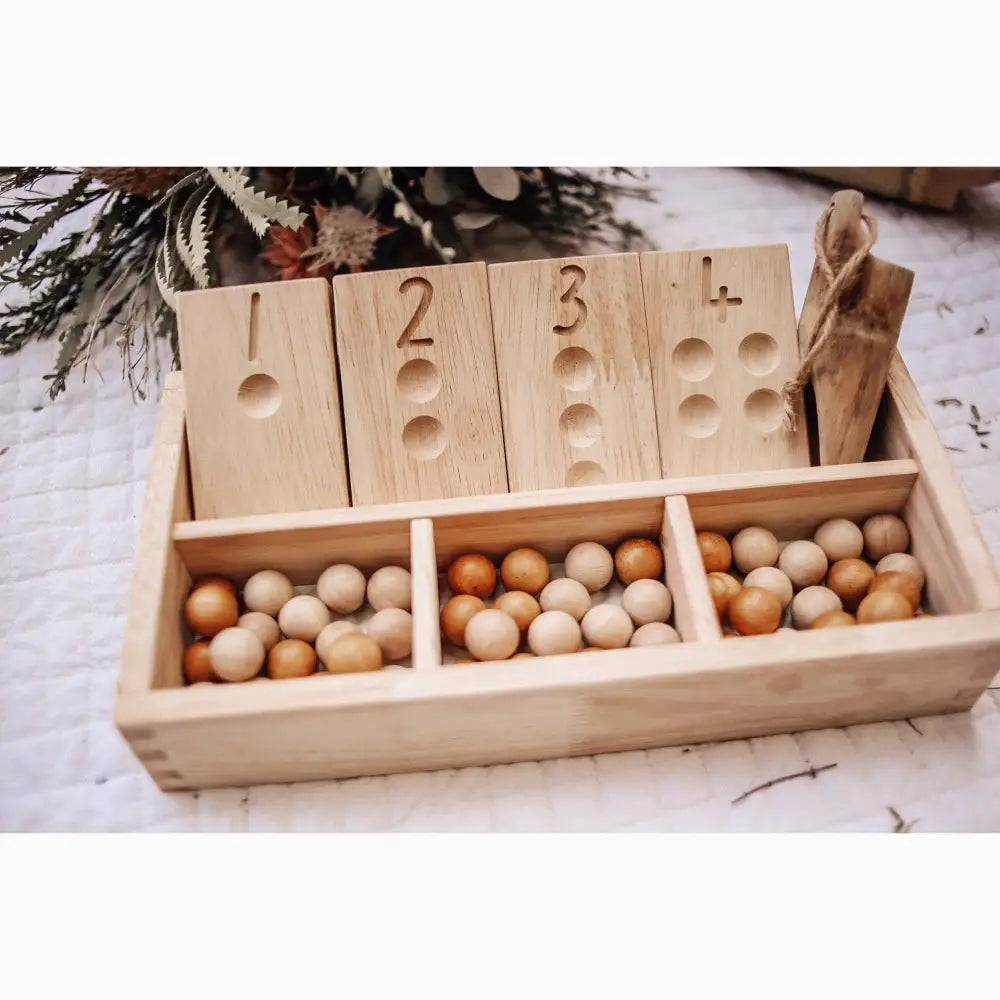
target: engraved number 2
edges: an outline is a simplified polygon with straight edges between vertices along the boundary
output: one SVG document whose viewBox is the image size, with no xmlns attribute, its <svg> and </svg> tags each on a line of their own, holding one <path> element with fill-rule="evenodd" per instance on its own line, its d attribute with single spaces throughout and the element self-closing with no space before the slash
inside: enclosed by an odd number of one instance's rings
<svg viewBox="0 0 1000 1000">
<path fill-rule="evenodd" d="M 560 270 L 560 274 L 571 279 L 569 285 L 560 297 L 560 302 L 566 304 L 573 303 L 576 307 L 576 314 L 571 324 L 567 325 L 555 325 L 552 331 L 558 335 L 567 336 L 571 335 L 584 325 L 587 319 L 588 312 L 586 304 L 578 293 L 586 279 L 586 274 L 582 267 L 574 264 L 563 266 Z"/>
<path fill-rule="evenodd" d="M 399 288 L 400 293 L 404 294 L 411 288 L 420 288 L 421 297 L 413 314 L 397 341 L 397 347 L 402 348 L 409 346 L 433 346 L 433 338 L 429 337 L 419 338 L 413 336 L 428 310 L 430 305 L 433 293 L 432 285 L 427 279 L 420 277 L 412 277 L 402 282 Z"/>
</svg>

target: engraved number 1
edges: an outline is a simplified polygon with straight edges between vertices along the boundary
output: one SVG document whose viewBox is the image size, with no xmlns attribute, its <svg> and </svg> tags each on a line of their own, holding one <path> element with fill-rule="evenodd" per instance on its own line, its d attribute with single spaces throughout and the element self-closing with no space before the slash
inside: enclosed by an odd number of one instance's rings
<svg viewBox="0 0 1000 1000">
<path fill-rule="evenodd" d="M 582 267 L 571 263 L 560 268 L 560 275 L 571 278 L 570 283 L 560 297 L 560 302 L 566 304 L 573 303 L 576 307 L 576 314 L 572 322 L 568 325 L 555 325 L 552 329 L 555 334 L 563 336 L 571 335 L 584 325 L 587 319 L 588 312 L 586 304 L 578 293 L 586 279 L 586 274 Z"/>
<path fill-rule="evenodd" d="M 420 288 L 421 297 L 413 314 L 397 341 L 397 347 L 402 348 L 409 346 L 433 346 L 433 337 L 417 338 L 413 336 L 429 308 L 433 293 L 432 285 L 427 279 L 420 277 L 412 277 L 402 282 L 399 288 L 400 293 L 404 294 L 411 288 Z"/>
</svg>

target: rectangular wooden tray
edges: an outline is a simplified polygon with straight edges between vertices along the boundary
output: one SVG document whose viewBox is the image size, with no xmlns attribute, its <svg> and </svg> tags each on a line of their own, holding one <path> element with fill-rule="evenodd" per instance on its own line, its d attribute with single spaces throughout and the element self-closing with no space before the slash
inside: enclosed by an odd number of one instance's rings
<svg viewBox="0 0 1000 1000">
<path fill-rule="evenodd" d="M 192 521 L 182 376 L 170 375 L 160 406 L 126 627 L 115 717 L 118 729 L 163 790 L 330 778 L 502 763 L 745 737 L 968 710 L 1000 668 L 1000 580 L 958 480 L 900 357 L 895 357 L 867 462 L 855 465 L 780 470 L 199 521 Z M 438 573 L 455 554 L 472 549 L 498 557 L 517 545 L 536 546 L 556 562 L 581 539 L 613 544 L 632 534 L 661 535 L 667 550 L 667 575 L 684 644 L 462 666 L 442 666 L 438 621 Z M 414 584 L 413 669 L 183 688 L 180 665 L 186 640 L 180 609 L 193 576 L 214 571 L 240 581 L 264 566 L 285 571 L 295 583 L 311 583 L 328 564 L 349 561 L 368 571 L 391 561 L 411 567 Z M 721 641 L 694 538 L 695 529 L 733 530 L 751 523 L 767 525 L 781 537 L 798 537 L 832 515 L 859 519 L 878 512 L 900 512 L 911 529 L 912 551 L 927 569 L 926 614 L 911 621 Z"/>
</svg>

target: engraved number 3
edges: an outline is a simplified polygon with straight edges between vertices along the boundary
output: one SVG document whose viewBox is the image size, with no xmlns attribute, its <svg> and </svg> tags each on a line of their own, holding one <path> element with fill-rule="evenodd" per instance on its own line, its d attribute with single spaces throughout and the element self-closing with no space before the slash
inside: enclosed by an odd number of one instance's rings
<svg viewBox="0 0 1000 1000">
<path fill-rule="evenodd" d="M 428 311 L 433 293 L 432 285 L 427 279 L 420 277 L 412 277 L 402 282 L 399 288 L 400 293 L 404 294 L 412 288 L 420 288 L 421 297 L 413 314 L 397 341 L 397 347 L 402 348 L 409 346 L 433 346 L 433 338 L 429 337 L 419 338 L 413 336 Z"/>
<path fill-rule="evenodd" d="M 555 325 L 552 331 L 558 335 L 568 336 L 573 334 L 584 325 L 587 319 L 588 312 L 586 304 L 578 293 L 586 279 L 586 275 L 582 267 L 574 264 L 563 266 L 560 270 L 560 274 L 571 279 L 569 285 L 560 297 L 560 302 L 566 304 L 573 303 L 576 307 L 576 314 L 571 324 L 567 325 Z"/>
</svg>

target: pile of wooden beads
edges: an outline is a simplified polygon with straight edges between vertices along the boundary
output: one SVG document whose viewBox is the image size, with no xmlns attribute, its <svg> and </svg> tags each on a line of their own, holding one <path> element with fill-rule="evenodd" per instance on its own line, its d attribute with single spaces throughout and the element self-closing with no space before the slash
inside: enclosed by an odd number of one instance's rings
<svg viewBox="0 0 1000 1000">
<path fill-rule="evenodd" d="M 187 683 L 248 681 L 256 678 L 285 679 L 309 676 L 323 670 L 335 674 L 380 670 L 387 662 L 403 660 L 410 655 L 412 640 L 410 572 L 398 566 L 381 567 L 367 579 L 359 569 L 347 564 L 336 564 L 323 571 L 311 593 L 297 592 L 290 579 L 276 570 L 263 570 L 250 576 L 239 595 L 235 583 L 220 575 L 196 580 L 184 605 L 184 618 L 196 638 L 185 650 L 182 672 Z M 373 614 L 360 624 L 369 607 Z"/>
<path fill-rule="evenodd" d="M 726 637 L 772 633 L 782 628 L 807 629 L 849 626 L 908 619 L 921 612 L 921 595 L 925 580 L 924 571 L 917 559 L 906 552 L 911 538 L 905 522 L 894 514 L 878 514 L 867 519 L 861 526 L 845 518 L 830 519 L 817 528 L 812 538 L 780 543 L 770 530 L 759 526 L 745 527 L 730 539 L 711 531 L 698 532 L 697 538 L 706 571 L 710 593 Z"/>
<path fill-rule="evenodd" d="M 673 602 L 668 589 L 663 582 L 663 554 L 657 542 L 638 537 L 626 539 L 612 552 L 602 544 L 584 541 L 573 546 L 565 556 L 562 576 L 555 575 L 545 555 L 532 548 L 518 548 L 508 553 L 497 566 L 483 554 L 470 552 L 458 556 L 448 567 L 440 619 L 443 638 L 454 647 L 470 654 L 458 653 L 453 661 L 459 663 L 574 653 L 583 650 L 609 649 L 680 642 L 680 637 L 669 623 Z M 499 587 L 500 593 L 486 606 Z"/>
</svg>

